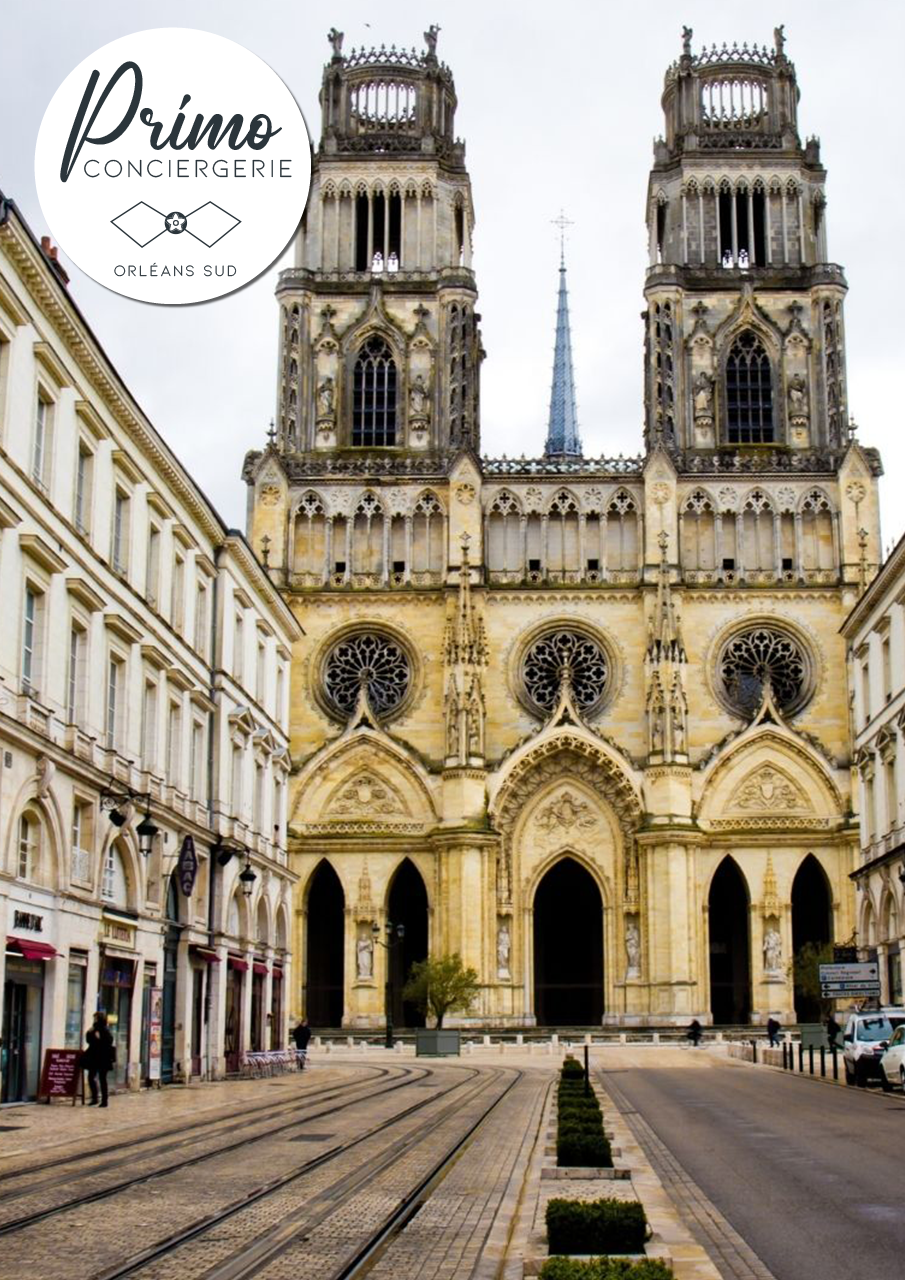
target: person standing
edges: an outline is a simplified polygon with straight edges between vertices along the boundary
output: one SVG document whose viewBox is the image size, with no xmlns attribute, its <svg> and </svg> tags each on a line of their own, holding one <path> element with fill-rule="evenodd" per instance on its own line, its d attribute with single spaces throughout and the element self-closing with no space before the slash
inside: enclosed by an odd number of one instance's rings
<svg viewBox="0 0 905 1280">
<path fill-rule="evenodd" d="M 306 1019 L 302 1018 L 291 1033 L 299 1056 L 299 1066 L 304 1067 L 307 1054 L 307 1049 L 311 1035 L 311 1030 L 307 1023 Z"/>
<path fill-rule="evenodd" d="M 697 1019 L 693 1019 L 686 1033 L 687 1038 L 691 1040 L 693 1047 L 698 1047 L 702 1037 L 702 1028 L 700 1023 Z"/>
<path fill-rule="evenodd" d="M 825 1025 L 828 1046 L 832 1049 L 837 1046 L 837 1041 L 841 1029 L 834 1016 L 831 1012 L 827 1017 Z"/>
<path fill-rule="evenodd" d="M 781 1029 L 781 1025 L 777 1019 L 771 1016 L 768 1020 L 767 1027 L 768 1039 L 771 1047 L 776 1047 L 779 1042 L 779 1033 Z"/>
<path fill-rule="evenodd" d="M 108 1089 L 107 1076 L 113 1065 L 115 1056 L 112 1036 L 108 1027 L 106 1014 L 102 1011 L 95 1012 L 93 1023 L 86 1036 L 87 1047 L 83 1056 L 83 1066 L 87 1069 L 91 1098 L 89 1105 L 97 1105 L 100 1092 L 100 1106 L 108 1107 Z"/>
</svg>

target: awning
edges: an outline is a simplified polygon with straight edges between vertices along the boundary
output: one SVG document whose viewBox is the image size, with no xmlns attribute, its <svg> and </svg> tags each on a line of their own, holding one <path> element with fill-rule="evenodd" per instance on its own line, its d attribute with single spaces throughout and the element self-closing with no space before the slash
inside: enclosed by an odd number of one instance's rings
<svg viewBox="0 0 905 1280">
<path fill-rule="evenodd" d="M 267 964 L 256 961 L 253 964 L 253 973 L 261 975 L 266 975 L 268 972 Z"/>
<path fill-rule="evenodd" d="M 228 957 L 228 966 L 233 969 L 242 972 L 247 971 L 249 966 L 247 962 L 241 958 L 230 955 Z"/>
<path fill-rule="evenodd" d="M 7 936 L 7 945 L 17 949 L 26 960 L 41 961 L 52 959 L 60 955 L 52 945 L 34 940 Z"/>
<path fill-rule="evenodd" d="M 283 979 L 283 969 L 280 967 L 275 965 L 273 968 L 273 977 L 276 979 Z"/>
<path fill-rule="evenodd" d="M 214 950 L 198 945 L 192 944 L 189 949 L 192 956 L 208 964 L 218 964 L 221 962 L 220 958 Z"/>
</svg>

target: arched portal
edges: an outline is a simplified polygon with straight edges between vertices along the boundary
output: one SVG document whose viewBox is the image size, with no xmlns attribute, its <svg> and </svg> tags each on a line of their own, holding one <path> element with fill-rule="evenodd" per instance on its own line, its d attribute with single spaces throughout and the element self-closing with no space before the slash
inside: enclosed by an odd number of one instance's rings
<svg viewBox="0 0 905 1280">
<path fill-rule="evenodd" d="M 389 988 L 387 994 L 393 1010 L 393 1021 L 396 1026 L 416 1027 L 425 1025 L 424 1015 L 415 1006 L 403 1001 L 402 991 L 413 964 L 426 958 L 428 954 L 428 901 L 426 889 L 421 875 L 409 859 L 405 859 L 396 871 L 390 886 L 387 907 L 387 919 L 393 926 L 404 925 L 404 938 L 400 941 L 396 940 L 396 932 L 388 957 Z"/>
<path fill-rule="evenodd" d="M 535 1012 L 538 1025 L 555 1026 L 585 1026 L 600 1025 L 603 1013 L 603 912 L 600 891 L 592 876 L 574 858 L 566 857 L 559 861 L 545 874 L 536 891 L 534 902 L 534 980 Z"/>
<path fill-rule="evenodd" d="M 750 951 L 748 895 L 744 879 L 736 862 L 728 855 L 719 866 L 712 880 L 709 897 L 709 938 L 711 1009 L 714 1025 L 746 1024 L 750 1017 Z"/>
<path fill-rule="evenodd" d="M 343 889 L 336 872 L 327 860 L 322 860 L 314 872 L 309 887 L 307 905 L 306 1015 L 311 1027 L 341 1027 L 344 1008 L 344 950 L 345 904 Z"/>
<path fill-rule="evenodd" d="M 832 903 L 830 890 L 826 875 L 817 859 L 810 853 L 801 864 L 793 882 L 791 895 L 792 913 L 792 934 L 793 954 L 797 955 L 801 948 L 809 944 L 821 949 L 832 941 Z M 816 997 L 800 990 L 796 984 L 795 995 L 796 1016 L 800 1022 L 817 1022 L 821 1020 L 820 1002 Z"/>
</svg>

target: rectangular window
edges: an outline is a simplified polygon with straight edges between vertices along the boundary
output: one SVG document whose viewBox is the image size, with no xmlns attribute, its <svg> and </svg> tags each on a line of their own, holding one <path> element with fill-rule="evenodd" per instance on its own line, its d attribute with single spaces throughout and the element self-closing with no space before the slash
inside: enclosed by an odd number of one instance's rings
<svg viewBox="0 0 905 1280">
<path fill-rule="evenodd" d="M 263 641 L 259 641 L 257 647 L 256 684 L 256 698 L 259 704 L 263 704 L 265 693 L 266 669 L 266 648 Z"/>
<path fill-rule="evenodd" d="M 206 796 L 204 760 L 204 726 L 202 722 L 196 720 L 193 724 L 192 733 L 190 793 L 196 800 L 203 802 Z"/>
<path fill-rule="evenodd" d="M 883 676 L 884 698 L 887 702 L 891 700 L 893 692 L 890 638 L 888 634 L 882 638 L 882 666 Z"/>
<path fill-rule="evenodd" d="M 174 560 L 171 588 L 171 624 L 176 631 L 181 632 L 184 625 L 185 571 L 185 561 L 183 557 L 177 555 Z"/>
<path fill-rule="evenodd" d="M 42 601 L 42 595 L 31 587 L 27 585 L 25 593 L 22 645 L 22 660 L 21 667 L 23 692 L 35 692 L 38 679 L 38 670 Z"/>
<path fill-rule="evenodd" d="M 87 633 L 84 627 L 74 623 L 71 627 L 68 660 L 67 695 L 67 716 L 69 724 L 82 724 L 85 714 L 85 690 L 87 666 Z"/>
<path fill-rule="evenodd" d="M 241 817 L 242 807 L 242 748 L 234 743 L 232 751 L 231 788 L 231 804 L 233 817 Z"/>
<path fill-rule="evenodd" d="M 207 652 L 208 642 L 208 626 L 207 607 L 208 593 L 205 585 L 199 581 L 196 597 L 195 614 L 195 632 L 194 647 L 197 652 L 203 656 Z"/>
<path fill-rule="evenodd" d="M 887 812 L 887 830 L 892 831 L 896 829 L 898 817 L 898 804 L 896 786 L 896 762 L 895 755 L 891 754 L 884 761 L 885 793 Z"/>
<path fill-rule="evenodd" d="M 127 494 L 117 488 L 114 499 L 113 540 L 112 545 L 112 561 L 114 570 L 120 574 L 126 574 L 128 567 L 129 541 L 130 502 Z"/>
<path fill-rule="evenodd" d="M 157 729 L 158 707 L 158 691 L 157 684 L 152 681 L 146 681 L 143 695 L 142 716 L 142 758 L 145 769 L 153 771 L 157 763 Z"/>
<path fill-rule="evenodd" d="M 862 695 L 862 715 L 864 725 L 868 724 L 871 718 L 870 680 L 869 675 L 869 667 L 867 662 L 863 662 L 861 671 Z"/>
<path fill-rule="evenodd" d="M 118 750 L 122 747 L 124 738 L 125 690 L 125 665 L 122 659 L 111 655 L 108 663 L 107 678 L 106 721 L 106 737 L 108 749 Z"/>
<path fill-rule="evenodd" d="M 150 524 L 148 535 L 146 567 L 146 600 L 150 607 L 156 610 L 158 606 L 160 580 L 160 547 L 161 533 L 159 527 Z"/>
<path fill-rule="evenodd" d="M 240 609 L 235 613 L 234 634 L 234 644 L 233 667 L 234 677 L 237 682 L 241 683 L 243 678 L 244 664 L 244 615 Z"/>
<path fill-rule="evenodd" d="M 92 809 L 90 804 L 76 799 L 73 804 L 72 825 L 71 873 L 72 879 L 84 882 L 89 881 L 91 876 L 91 850 L 92 844 L 91 827 Z"/>
<path fill-rule="evenodd" d="M 87 956 L 83 953 L 71 953 L 68 969 L 67 999 L 65 1029 L 65 1048 L 78 1049 L 82 1047 L 82 1041 L 87 971 Z"/>
<path fill-rule="evenodd" d="M 107 901 L 114 901 L 116 896 L 116 857 L 114 845 L 110 843 L 104 858 L 102 874 L 101 897 Z"/>
<path fill-rule="evenodd" d="M 21 880 L 37 881 L 38 875 L 40 856 L 39 838 L 40 830 L 37 820 L 26 815 L 21 816 L 19 826 L 18 866 L 18 875 Z"/>
<path fill-rule="evenodd" d="M 167 734 L 167 782 L 172 785 L 178 786 L 180 781 L 181 748 L 181 708 L 179 703 L 173 702 L 169 706 Z"/>
<path fill-rule="evenodd" d="M 39 391 L 36 407 L 32 448 L 31 471 L 32 479 L 43 491 L 47 490 L 51 444 L 52 404 Z"/>
<path fill-rule="evenodd" d="M 253 826 L 256 831 L 260 831 L 263 817 L 263 793 L 264 771 L 261 764 L 255 763 L 255 778 L 253 802 Z"/>
<path fill-rule="evenodd" d="M 283 707 L 285 692 L 285 671 L 282 662 L 279 662 L 277 667 L 276 684 L 276 695 L 275 718 L 278 723 L 282 723 L 283 717 Z"/>
<path fill-rule="evenodd" d="M 80 441 L 76 464 L 76 483 L 74 509 L 74 522 L 77 529 L 81 534 L 85 534 L 89 531 L 92 490 L 93 456 L 91 451 Z"/>
</svg>

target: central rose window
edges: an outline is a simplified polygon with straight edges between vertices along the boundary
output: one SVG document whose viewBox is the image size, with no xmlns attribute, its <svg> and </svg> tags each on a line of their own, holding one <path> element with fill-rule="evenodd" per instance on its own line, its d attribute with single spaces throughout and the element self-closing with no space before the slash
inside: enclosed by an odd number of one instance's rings
<svg viewBox="0 0 905 1280">
<path fill-rule="evenodd" d="M 757 712 L 763 697 L 765 686 L 769 682 L 776 705 L 784 714 L 792 715 L 803 707 L 813 691 L 812 665 L 804 648 L 797 638 L 784 629 L 773 625 L 758 625 L 737 633 L 724 644 L 717 663 L 717 681 L 723 699 L 735 714 L 749 719 Z"/>
<path fill-rule="evenodd" d="M 611 673 L 611 664 L 602 643 L 592 636 L 580 630 L 567 627 L 556 627 L 545 632 L 531 643 L 526 650 L 521 664 L 524 699 L 532 712 L 543 717 L 554 709 L 566 671 L 569 677 L 576 707 L 591 715 L 601 706 L 608 689 Z"/>
<path fill-rule="evenodd" d="M 359 632 L 337 641 L 327 653 L 323 668 L 324 693 L 331 710 L 342 719 L 347 719 L 355 709 L 362 685 L 366 686 L 371 709 L 378 717 L 390 716 L 401 707 L 411 689 L 412 673 L 409 657 L 401 645 L 391 638 L 378 632 Z"/>
</svg>

